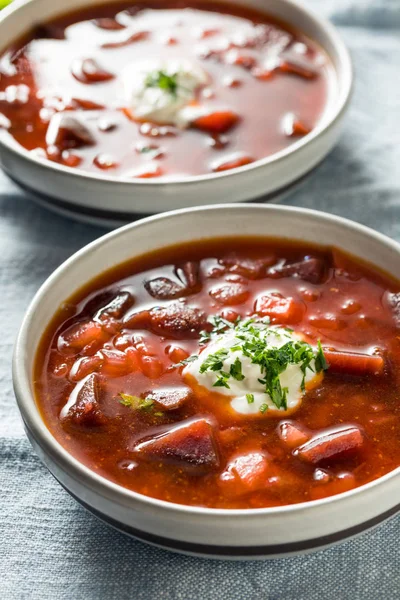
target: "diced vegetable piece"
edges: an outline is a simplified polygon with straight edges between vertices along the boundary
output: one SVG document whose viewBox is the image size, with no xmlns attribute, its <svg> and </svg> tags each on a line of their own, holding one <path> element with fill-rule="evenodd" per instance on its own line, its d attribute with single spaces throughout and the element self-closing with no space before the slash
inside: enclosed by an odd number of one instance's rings
<svg viewBox="0 0 400 600">
<path fill-rule="evenodd" d="M 46 142 L 48 146 L 55 146 L 58 148 L 63 149 L 78 148 L 86 146 L 91 146 L 95 144 L 95 139 L 89 129 L 77 118 L 67 114 L 68 113 L 56 113 L 50 121 L 46 135 Z"/>
<path fill-rule="evenodd" d="M 224 489 L 224 493 L 228 493 L 231 496 L 238 496 L 261 489 L 266 487 L 269 468 L 269 461 L 265 454 L 260 452 L 248 452 L 250 453 L 235 457 L 220 476 L 218 484 Z"/>
<path fill-rule="evenodd" d="M 321 283 L 324 279 L 326 270 L 324 260 L 317 258 L 308 258 L 299 262 L 280 265 L 272 267 L 267 274 L 271 277 L 285 277 L 294 276 L 314 284 Z"/>
<path fill-rule="evenodd" d="M 346 454 L 360 451 L 363 447 L 365 442 L 365 438 L 361 429 L 356 426 L 348 425 L 339 429 L 329 430 L 322 432 L 301 446 L 292 453 L 308 463 L 316 464 L 322 461 L 330 459 L 333 460 Z"/>
<path fill-rule="evenodd" d="M 214 437 L 213 428 L 205 419 L 185 421 L 149 440 L 139 442 L 132 448 L 137 456 L 145 460 L 156 461 L 173 464 L 194 474 L 202 474 L 216 469 L 219 465 L 219 459 L 217 447 Z"/>
<path fill-rule="evenodd" d="M 101 372 L 111 378 L 120 377 L 129 374 L 132 370 L 132 365 L 127 354 L 123 352 L 116 350 L 110 350 L 104 349 L 100 352 L 104 357 L 104 361 L 101 368 Z"/>
<path fill-rule="evenodd" d="M 66 109 L 73 110 L 77 109 L 88 110 L 101 110 L 105 108 L 104 106 L 91 100 L 73 97 L 70 104 Z"/>
<path fill-rule="evenodd" d="M 154 401 L 158 408 L 169 411 L 170 410 L 175 410 L 179 408 L 184 404 L 193 396 L 193 392 L 189 387 L 183 386 L 177 386 L 179 387 L 164 388 L 156 389 L 145 394 L 146 398 L 150 398 Z"/>
<path fill-rule="evenodd" d="M 219 440 L 223 446 L 231 444 L 236 444 L 246 433 L 245 429 L 237 426 L 232 426 L 219 431 Z"/>
<path fill-rule="evenodd" d="M 236 168 L 250 164 L 255 160 L 248 156 L 240 156 L 236 158 L 232 158 L 232 160 L 225 161 L 216 165 L 213 169 L 214 172 L 220 172 Z"/>
<path fill-rule="evenodd" d="M 62 419 L 63 422 L 68 422 L 75 426 L 92 427 L 100 426 L 105 424 L 107 419 L 101 409 L 98 401 L 99 391 L 98 374 L 91 374 L 86 380 L 80 389 L 77 395 L 76 400 Z"/>
<path fill-rule="evenodd" d="M 115 78 L 114 74 L 102 68 L 96 60 L 92 58 L 88 58 L 86 59 L 76 59 L 72 64 L 71 71 L 73 76 L 82 83 L 88 84 L 108 81 Z"/>
<path fill-rule="evenodd" d="M 158 379 L 162 375 L 164 371 L 164 367 L 162 363 L 157 356 L 142 355 L 140 359 L 141 369 L 144 375 L 149 378 L 154 380 Z"/>
<path fill-rule="evenodd" d="M 106 317 L 111 317 L 115 319 L 121 319 L 124 315 L 134 303 L 134 298 L 129 292 L 125 291 L 119 293 L 112 298 L 109 302 L 97 311 L 94 318 L 97 320 L 103 320 L 108 318 Z"/>
<path fill-rule="evenodd" d="M 311 316 L 309 319 L 309 323 L 314 327 L 318 329 L 325 329 L 329 331 L 340 331 L 346 328 L 347 324 L 345 320 L 341 319 L 334 314 L 327 314 L 324 316 Z"/>
<path fill-rule="evenodd" d="M 385 362 L 382 356 L 375 355 L 362 354 L 351 352 L 324 350 L 324 354 L 326 359 L 330 366 L 330 372 L 364 376 L 365 375 L 379 375 L 383 373 L 385 365 Z"/>
<path fill-rule="evenodd" d="M 279 66 L 279 70 L 286 73 L 297 75 L 305 79 L 315 79 L 318 75 L 318 73 L 312 65 L 304 62 L 304 61 L 301 62 L 294 59 L 289 59 L 282 62 Z"/>
<path fill-rule="evenodd" d="M 220 263 L 225 266 L 228 267 L 230 272 L 238 274 L 249 279 L 258 279 L 266 276 L 266 269 L 275 262 L 275 256 L 271 254 L 271 255 L 259 258 L 254 258 L 242 257 L 236 254 L 230 254 L 220 259 Z"/>
<path fill-rule="evenodd" d="M 289 448 L 295 448 L 303 444 L 309 440 L 311 436 L 309 432 L 303 427 L 299 424 L 295 422 L 291 421 L 284 421 L 279 424 L 277 429 L 278 435 L 282 442 Z"/>
<path fill-rule="evenodd" d="M 116 42 L 109 42 L 101 44 L 101 48 L 108 49 L 112 49 L 124 47 L 137 42 L 147 39 L 149 36 L 149 32 L 145 31 L 140 31 L 134 33 L 130 36 L 124 40 Z"/>
<path fill-rule="evenodd" d="M 125 326 L 132 329 L 147 329 L 155 333 L 169 338 L 190 337 L 197 337 L 198 332 L 205 328 L 207 324 L 206 314 L 202 310 L 188 306 L 180 302 L 175 302 L 163 307 L 156 307 L 148 311 L 142 311 L 131 316 L 125 321 Z"/>
<path fill-rule="evenodd" d="M 237 114 L 231 111 L 216 111 L 197 118 L 192 122 L 192 126 L 203 131 L 213 134 L 224 133 L 229 130 L 238 123 L 239 117 Z"/>
<path fill-rule="evenodd" d="M 170 344 L 172 345 L 167 346 L 165 350 L 167 355 L 171 361 L 175 364 L 176 364 L 188 358 L 190 354 L 188 351 L 175 344 Z"/>
<path fill-rule="evenodd" d="M 114 18 L 108 18 L 104 17 L 106 18 L 99 18 L 95 19 L 92 21 L 94 25 L 101 29 L 110 30 L 114 31 L 115 30 L 121 30 L 125 28 L 125 27 L 126 26 L 119 22 Z"/>
<path fill-rule="evenodd" d="M 311 488 L 310 493 L 310 499 L 315 500 L 331 496 L 348 491 L 356 487 L 356 480 L 353 474 L 348 472 L 338 473 L 337 476 L 325 482 L 324 481 L 319 485 Z"/>
<path fill-rule="evenodd" d="M 269 316 L 272 323 L 291 324 L 297 323 L 302 319 L 304 312 L 304 306 L 292 298 L 286 298 L 280 294 L 271 292 L 260 296 L 256 301 L 254 309 L 256 313 L 262 316 Z"/>
<path fill-rule="evenodd" d="M 177 298 L 185 294 L 185 288 L 181 285 L 175 282 L 168 278 L 164 277 L 159 277 L 152 279 L 145 282 L 144 286 L 146 290 L 150 295 L 156 299 L 161 300 L 169 300 Z"/>
<path fill-rule="evenodd" d="M 76 382 L 81 380 L 100 368 L 104 361 L 104 358 L 101 353 L 98 353 L 93 356 L 79 358 L 73 365 L 70 372 L 69 377 L 70 380 Z"/>
<path fill-rule="evenodd" d="M 247 286 L 242 284 L 236 283 L 232 283 L 228 285 L 224 285 L 212 288 L 209 293 L 211 297 L 221 304 L 225 306 L 229 306 L 241 304 L 247 301 L 249 297 L 249 292 Z"/>
<path fill-rule="evenodd" d="M 189 288 L 194 288 L 198 286 L 200 282 L 199 263 L 194 261 L 188 261 L 176 267 L 176 273 L 183 283 L 185 285 Z"/>
<path fill-rule="evenodd" d="M 57 345 L 60 353 L 67 355 L 75 355 L 80 353 L 85 347 L 90 345 L 91 350 L 99 349 L 108 338 L 108 336 L 103 330 L 100 324 L 92 321 L 84 321 L 75 323 L 62 332 L 59 337 Z"/>
</svg>

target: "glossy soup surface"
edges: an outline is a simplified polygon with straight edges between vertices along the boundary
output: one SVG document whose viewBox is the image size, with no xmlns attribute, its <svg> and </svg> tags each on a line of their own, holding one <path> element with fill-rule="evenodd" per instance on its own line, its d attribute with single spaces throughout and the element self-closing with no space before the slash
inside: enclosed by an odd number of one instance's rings
<svg viewBox="0 0 400 600">
<path fill-rule="evenodd" d="M 71 167 L 105 175 L 143 178 L 152 177 L 189 176 L 221 171 L 247 164 L 282 150 L 308 133 L 317 125 L 327 107 L 334 69 L 325 52 L 312 40 L 256 11 L 215 2 L 167 0 L 151 1 L 144 4 L 110 4 L 74 14 L 40 26 L 23 41 L 17 43 L 0 57 L 0 128 L 6 129 L 23 147 L 41 157 Z M 137 75 L 126 71 L 147 61 L 154 61 L 153 76 L 173 63 L 184 61 L 203 71 L 205 79 L 195 90 L 189 104 L 200 110 L 202 118 L 191 117 L 185 128 L 167 122 L 161 123 L 153 116 L 138 116 L 125 89 Z"/>
<path fill-rule="evenodd" d="M 228 238 L 172 247 L 139 258 L 102 275 L 62 306 L 44 336 L 37 356 L 35 382 L 37 400 L 45 422 L 54 436 L 75 457 L 101 475 L 125 487 L 156 498 L 189 505 L 226 508 L 253 508 L 278 506 L 327 497 L 360 486 L 400 466 L 400 387 L 399 284 L 333 249 L 291 245 L 274 240 L 247 238 Z M 209 318 L 220 314 L 229 322 L 255 314 L 296 332 L 315 347 L 319 339 L 330 365 L 293 411 L 269 410 L 248 416 L 233 412 L 229 397 L 217 393 L 220 388 L 204 389 L 177 363 L 208 348 L 201 330 L 210 330 Z"/>
</svg>

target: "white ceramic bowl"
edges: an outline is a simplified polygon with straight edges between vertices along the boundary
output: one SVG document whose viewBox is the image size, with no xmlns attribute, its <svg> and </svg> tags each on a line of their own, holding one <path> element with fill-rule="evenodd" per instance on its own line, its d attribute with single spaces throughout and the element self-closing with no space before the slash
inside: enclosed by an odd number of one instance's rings
<svg viewBox="0 0 400 600">
<path fill-rule="evenodd" d="M 345 219 L 310 210 L 272 205 L 238 204 L 181 210 L 145 219 L 115 231 L 90 244 L 61 265 L 40 289 L 28 309 L 16 343 L 13 366 L 14 388 L 28 436 L 36 452 L 54 476 L 74 497 L 91 511 L 119 529 L 147 542 L 186 553 L 227 558 L 257 558 L 292 554 L 324 547 L 367 530 L 400 510 L 400 468 L 371 483 L 334 497 L 285 507 L 244 510 L 207 509 L 179 505 L 150 498 L 123 488 L 103 478 L 72 457 L 52 436 L 42 420 L 33 397 L 33 363 L 41 335 L 60 304 L 89 280 L 102 272 L 132 257 L 172 244 L 208 237 L 245 235 L 274 236 L 335 246 L 366 259 L 400 279 L 400 245 L 379 233 Z"/>
<path fill-rule="evenodd" d="M 279 197 L 304 178 L 329 152 L 337 140 L 351 93 L 352 85 L 352 69 L 349 55 L 339 35 L 333 26 L 293 0 L 231 0 L 231 2 L 260 9 L 294 26 L 319 43 L 326 51 L 334 64 L 336 81 L 324 115 L 317 126 L 311 133 L 280 152 L 249 165 L 226 172 L 172 179 L 167 182 L 117 178 L 74 170 L 34 156 L 26 151 L 4 130 L 0 130 L 0 161 L 6 173 L 28 191 L 31 195 L 49 208 L 68 215 L 106 225 L 115 225 L 130 221 L 139 214 L 145 214 L 218 202 L 223 203 L 236 202 L 259 198 L 264 200 Z M 6 9 L 0 12 L 0 53 L 38 21 L 46 21 L 64 13 L 66 9 L 65 3 L 52 0 L 17 0 Z M 114 0 L 68 0 L 68 11 L 74 10 Z"/>
</svg>

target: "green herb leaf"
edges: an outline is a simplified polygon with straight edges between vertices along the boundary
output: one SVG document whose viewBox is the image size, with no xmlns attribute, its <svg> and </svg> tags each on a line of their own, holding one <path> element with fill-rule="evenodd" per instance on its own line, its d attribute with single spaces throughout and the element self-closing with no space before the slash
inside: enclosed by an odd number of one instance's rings
<svg viewBox="0 0 400 600">
<path fill-rule="evenodd" d="M 321 371 L 326 370 L 329 368 L 329 364 L 326 360 L 322 347 L 320 340 L 318 340 L 318 350 L 315 359 L 315 368 L 317 373 Z"/>
<path fill-rule="evenodd" d="M 222 349 L 214 353 L 209 355 L 205 361 L 204 361 L 200 367 L 200 373 L 202 374 L 209 370 L 214 371 L 218 371 L 222 369 L 224 361 L 228 355 L 228 350 Z"/>
<path fill-rule="evenodd" d="M 178 84 L 177 79 L 178 73 L 170 75 L 164 71 L 160 70 L 148 74 L 145 80 L 145 87 L 155 87 L 159 88 L 176 97 L 177 93 Z"/>
<path fill-rule="evenodd" d="M 268 405 L 266 404 L 262 404 L 259 409 L 262 414 L 264 414 L 268 409 Z"/>
<path fill-rule="evenodd" d="M 245 395 L 247 396 L 246 397 L 248 404 L 250 404 L 254 403 L 254 394 L 249 393 Z"/>
<path fill-rule="evenodd" d="M 230 374 L 234 379 L 238 381 L 242 381 L 245 377 L 242 372 L 242 364 L 239 358 L 236 358 L 235 362 L 230 366 Z"/>
<path fill-rule="evenodd" d="M 184 359 L 178 363 L 177 363 L 173 366 L 185 366 L 190 363 L 195 361 L 198 359 L 198 355 L 192 355 L 185 359 Z"/>
<path fill-rule="evenodd" d="M 148 410 L 152 408 L 154 404 L 154 400 L 150 398 L 142 398 L 132 395 L 127 394 L 120 392 L 119 394 L 120 398 L 119 401 L 122 405 L 130 407 L 135 410 Z"/>
</svg>

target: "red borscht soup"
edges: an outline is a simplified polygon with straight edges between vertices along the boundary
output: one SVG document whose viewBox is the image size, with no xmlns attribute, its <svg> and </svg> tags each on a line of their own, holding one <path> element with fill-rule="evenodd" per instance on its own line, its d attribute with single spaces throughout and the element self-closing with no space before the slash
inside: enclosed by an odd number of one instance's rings
<svg viewBox="0 0 400 600">
<path fill-rule="evenodd" d="M 24 39 L 17 42 L 0 57 L 0 128 L 6 129 L 24 148 L 35 155 L 66 166 L 97 174 L 129 178 L 153 178 L 184 177 L 223 171 L 248 164 L 283 150 L 313 130 L 327 109 L 334 68 L 324 50 L 300 32 L 253 9 L 217 2 L 166 0 L 142 3 L 111 3 L 69 15 L 39 26 Z"/>
<path fill-rule="evenodd" d="M 256 508 L 280 506 L 328 497 L 358 487 L 400 466 L 400 334 L 400 285 L 372 267 L 334 249 L 262 238 L 229 238 L 183 244 L 147 254 L 104 273 L 63 304 L 45 333 L 36 358 L 35 373 L 36 398 L 45 423 L 56 439 L 76 458 L 102 476 L 126 488 L 151 497 L 182 504 L 214 508 Z"/>
</svg>

